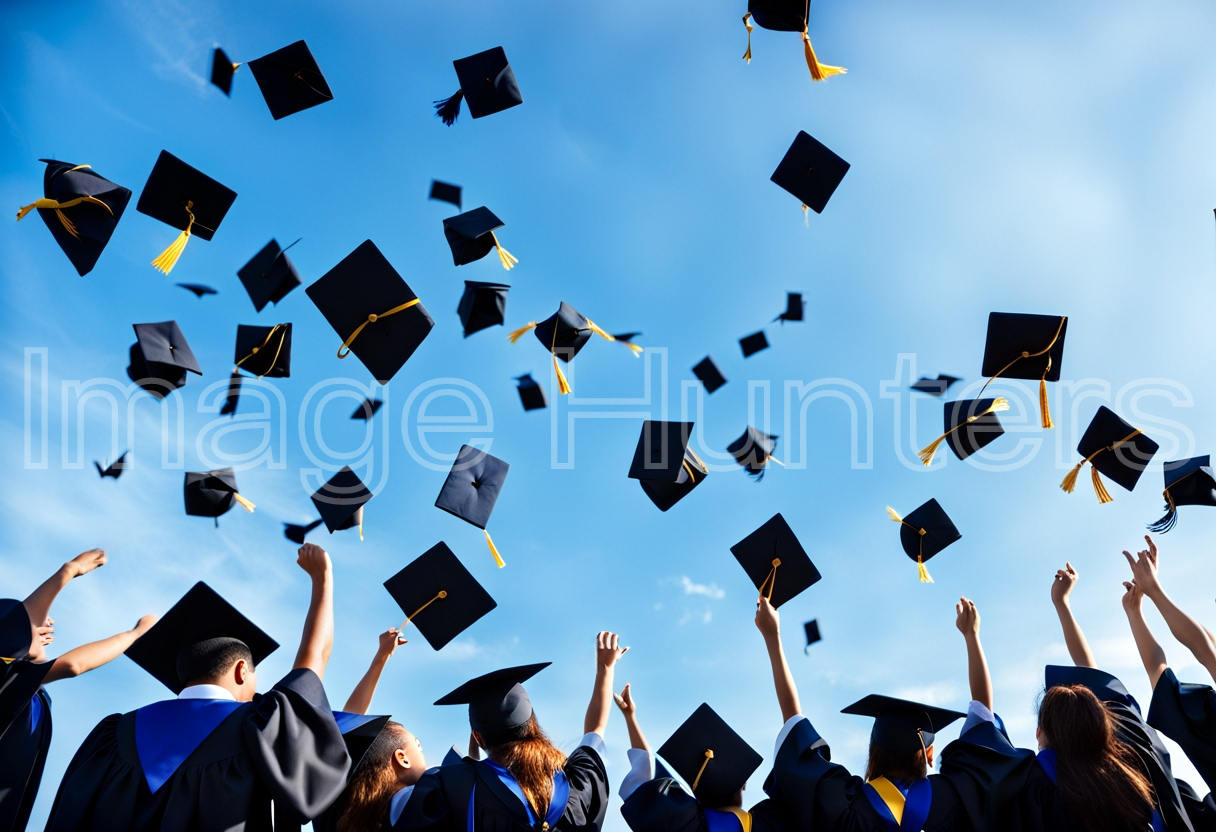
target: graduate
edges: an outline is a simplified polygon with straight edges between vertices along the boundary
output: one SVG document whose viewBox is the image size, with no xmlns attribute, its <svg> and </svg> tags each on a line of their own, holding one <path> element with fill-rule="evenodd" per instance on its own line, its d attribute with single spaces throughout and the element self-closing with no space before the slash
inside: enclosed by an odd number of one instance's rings
<svg viewBox="0 0 1216 832">
<path fill-rule="evenodd" d="M 66 770 L 47 823 L 48 832 L 123 830 L 130 832 L 258 832 L 298 828 L 329 806 L 344 788 L 351 761 L 323 689 L 322 678 L 333 644 L 333 578 L 330 558 L 323 548 L 308 542 L 298 550 L 298 564 L 311 578 L 311 599 L 293 669 L 266 694 L 258 696 L 256 664 L 279 645 L 202 582 L 195 585 L 127 654 L 178 697 L 103 719 L 83 742 Z"/>
<path fill-rule="evenodd" d="M 584 722 L 584 735 L 575 751 L 568 757 L 552 744 L 541 729 L 522 683 L 549 665 L 545 663 L 502 669 L 474 679 L 437 701 L 436 705 L 467 704 L 474 742 L 488 757 L 485 761 L 470 757 L 427 771 L 412 790 L 397 821 L 390 826 L 393 832 L 520 832 L 527 830 L 593 831 L 601 829 L 609 800 L 609 786 L 603 758 L 604 736 L 611 710 L 615 664 L 629 648 L 619 646 L 618 635 L 604 631 L 597 635 L 596 673 L 593 691 Z"/>
<path fill-rule="evenodd" d="M 51 700 L 43 686 L 60 679 L 78 676 L 114 660 L 156 622 L 156 616 L 144 616 L 131 630 L 73 649 L 53 660 L 47 660 L 46 647 L 55 640 L 50 608 L 61 591 L 75 578 L 88 574 L 107 562 L 105 550 L 91 549 L 66 562 L 25 600 L 0 599 L 0 830 L 19 832 L 25 829 L 38 790 L 52 733 Z"/>
</svg>

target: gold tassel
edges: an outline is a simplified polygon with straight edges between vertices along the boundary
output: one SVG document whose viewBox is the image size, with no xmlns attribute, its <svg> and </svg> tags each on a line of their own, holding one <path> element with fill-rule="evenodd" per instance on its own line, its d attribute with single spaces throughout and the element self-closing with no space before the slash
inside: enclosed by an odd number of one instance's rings
<svg viewBox="0 0 1216 832">
<path fill-rule="evenodd" d="M 587 319 L 588 329 L 608 341 L 621 343 L 632 351 L 635 357 L 639 357 L 643 350 L 642 346 L 626 341 L 620 341 L 589 319 Z"/>
<path fill-rule="evenodd" d="M 1091 465 L 1091 477 L 1094 489 L 1100 504 L 1105 504 L 1113 501 L 1113 499 L 1107 490 L 1101 478 L 1099 471 Z"/>
<path fill-rule="evenodd" d="M 919 582 L 924 583 L 932 583 L 934 582 L 927 570 L 922 558 L 918 557 L 917 561 L 918 565 L 918 574 Z"/>
<path fill-rule="evenodd" d="M 183 252 L 191 235 L 191 229 L 195 219 L 192 210 L 193 202 L 189 201 L 185 207 L 189 217 L 188 225 L 169 246 L 156 258 L 151 263 L 154 267 L 166 275 L 170 273 Z"/>
<path fill-rule="evenodd" d="M 1083 460 L 1075 466 L 1066 476 L 1062 482 L 1060 487 L 1067 493 L 1074 493 L 1076 482 L 1080 472 L 1085 463 Z"/>
<path fill-rule="evenodd" d="M 497 567 L 501 568 L 505 567 L 505 562 L 500 555 L 487 530 L 483 529 L 489 549 L 494 558 Z"/>
<path fill-rule="evenodd" d="M 918 452 L 918 456 L 924 465 L 931 465 L 938 449 L 944 440 L 947 438 L 948 434 L 943 434 L 923 449 Z"/>
<path fill-rule="evenodd" d="M 902 517 L 892 508 L 887 505 L 886 510 L 889 515 L 890 519 L 894 522 L 902 524 L 904 522 Z"/>
<path fill-rule="evenodd" d="M 359 528 L 359 532 L 360 540 L 362 541 L 364 540 L 363 529 L 363 525 L 362 521 L 360 521 Z"/>
<path fill-rule="evenodd" d="M 253 513 L 255 509 L 255 505 L 250 501 L 239 494 L 240 493 L 233 492 L 234 499 L 249 513 Z"/>
<path fill-rule="evenodd" d="M 918 456 L 926 466 L 931 464 L 940 445 L 950 434 L 959 429 L 968 425 L 982 417 L 992 413 L 1008 411 L 1010 407 L 1007 397 L 997 397 L 987 409 L 979 414 L 969 417 L 964 421 L 939 437 L 927 447 L 918 452 Z"/>
<path fill-rule="evenodd" d="M 561 369 L 556 354 L 553 357 L 553 364 L 559 387 L 559 393 L 563 395 L 569 394 L 571 390 L 566 378 Z"/>
<path fill-rule="evenodd" d="M 712 749 L 707 749 L 704 753 L 705 759 L 696 776 L 692 784 L 692 791 L 695 792 L 710 760 L 714 759 L 714 753 Z"/>
<path fill-rule="evenodd" d="M 30 204 L 18 209 L 16 220 L 20 221 L 34 209 L 54 210 L 57 217 L 66 231 L 74 238 L 79 238 L 78 229 L 62 210 L 85 202 L 102 206 L 113 217 L 113 212 L 105 202 L 93 196 L 88 195 L 78 197 L 62 202 L 48 198 L 41 198 Z M 90 167 L 85 165 L 71 169 L 74 170 Z"/>
<path fill-rule="evenodd" d="M 491 236 L 494 242 L 501 264 L 505 270 L 511 270 L 514 266 L 518 264 L 519 260 L 509 253 L 502 247 L 493 231 L 491 231 Z"/>
<path fill-rule="evenodd" d="M 809 228 L 809 209 L 806 204 L 802 204 L 801 209 L 804 216 L 804 226 Z"/>
<path fill-rule="evenodd" d="M 747 49 L 743 57 L 743 58 L 749 65 L 752 58 L 751 39 L 753 28 L 753 26 L 750 21 L 751 14 L 749 13 L 745 14 L 742 19 L 747 31 Z"/>
<path fill-rule="evenodd" d="M 809 38 L 809 30 L 804 28 L 803 36 L 805 57 L 813 80 L 820 81 L 832 76 L 847 73 L 846 69 L 842 67 L 825 65 L 820 64 Z"/>
<path fill-rule="evenodd" d="M 1050 413 L 1045 377 L 1040 381 L 1039 398 L 1039 404 L 1041 416 L 1041 426 L 1045 429 L 1050 429 L 1054 428 Z"/>
<path fill-rule="evenodd" d="M 508 339 L 510 343 L 515 343 L 525 334 L 538 326 L 537 322 L 533 321 L 526 325 L 515 330 L 508 334 Z"/>
</svg>

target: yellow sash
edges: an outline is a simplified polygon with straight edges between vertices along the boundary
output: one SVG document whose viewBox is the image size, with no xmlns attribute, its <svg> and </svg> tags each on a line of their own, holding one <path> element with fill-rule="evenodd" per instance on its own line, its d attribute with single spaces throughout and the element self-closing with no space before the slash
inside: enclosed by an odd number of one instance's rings
<svg viewBox="0 0 1216 832">
<path fill-rule="evenodd" d="M 905 797 L 895 785 L 885 777 L 881 776 L 867 782 L 874 789 L 890 811 L 897 824 L 901 824 L 905 805 Z"/>
</svg>

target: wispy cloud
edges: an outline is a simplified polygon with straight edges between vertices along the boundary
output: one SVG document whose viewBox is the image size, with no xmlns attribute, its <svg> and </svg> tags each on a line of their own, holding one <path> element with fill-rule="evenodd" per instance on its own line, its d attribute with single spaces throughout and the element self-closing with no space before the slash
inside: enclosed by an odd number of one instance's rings
<svg viewBox="0 0 1216 832">
<path fill-rule="evenodd" d="M 674 584 L 681 587 L 685 595 L 696 596 L 702 596 L 714 600 L 722 600 L 725 596 L 726 592 L 715 583 L 704 584 L 695 582 L 688 575 L 682 575 L 677 578 L 665 578 L 661 583 L 669 585 Z"/>
<path fill-rule="evenodd" d="M 205 52 L 211 44 L 206 39 L 196 36 L 193 30 L 198 19 L 198 12 L 195 6 L 176 0 L 112 0 L 111 4 L 155 53 L 157 60 L 152 66 L 153 70 L 167 79 L 180 81 L 193 87 L 201 94 L 207 89 L 208 81 L 193 68 L 199 63 L 198 56 Z"/>
</svg>

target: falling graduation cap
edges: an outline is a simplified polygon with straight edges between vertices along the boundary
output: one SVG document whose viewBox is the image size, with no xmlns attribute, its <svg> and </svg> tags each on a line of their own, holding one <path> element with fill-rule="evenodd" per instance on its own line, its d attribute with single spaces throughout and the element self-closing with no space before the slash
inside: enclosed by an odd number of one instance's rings
<svg viewBox="0 0 1216 832">
<path fill-rule="evenodd" d="M 113 463 L 108 465 L 104 469 L 99 462 L 94 463 L 100 478 L 104 478 L 109 477 L 117 480 L 126 469 L 125 459 L 129 452 L 125 452 Z"/>
<path fill-rule="evenodd" d="M 801 200 L 805 220 L 807 208 L 821 214 L 850 167 L 849 163 L 804 131 L 800 131 L 780 163 L 771 176 L 770 180 Z"/>
<path fill-rule="evenodd" d="M 287 46 L 249 62 L 249 66 L 274 119 L 278 120 L 298 112 L 332 100 L 333 94 L 305 41 L 300 40 Z"/>
<path fill-rule="evenodd" d="M 230 467 L 206 472 L 186 472 L 184 483 L 185 510 L 187 515 L 214 518 L 218 527 L 218 517 L 228 512 L 234 505 L 238 504 L 251 514 L 255 509 L 255 505 L 238 492 L 234 470 Z"/>
<path fill-rule="evenodd" d="M 235 192 L 166 151 L 162 150 L 137 203 L 136 210 L 182 231 L 174 242 L 152 261 L 153 266 L 167 275 L 171 272 L 192 236 L 210 241 L 237 197 Z"/>
<path fill-rule="evenodd" d="M 1005 397 L 992 398 L 971 400 L 960 400 L 946 404 L 944 410 L 944 433 L 923 449 L 917 453 L 924 465 L 931 465 L 941 442 L 946 441 L 959 459 L 965 459 L 990 443 L 1005 432 L 996 414 L 1007 410 L 1011 407 Z"/>
<path fill-rule="evenodd" d="M 465 281 L 465 289 L 457 309 L 462 324 L 464 337 L 493 326 L 503 325 L 505 321 L 505 308 L 509 286 L 502 284 L 471 281 Z"/>
<path fill-rule="evenodd" d="M 994 380 L 999 377 L 1040 381 L 1039 398 L 1042 428 L 1053 428 L 1048 402 L 1046 382 L 1059 380 L 1062 367 L 1062 359 L 1068 320 L 1067 316 L 1005 313 L 992 312 L 989 317 L 984 356 L 981 373 L 988 378 L 979 394 Z"/>
<path fill-rule="evenodd" d="M 88 274 L 93 268 L 109 241 L 131 198 L 131 191 L 104 178 L 93 171 L 90 165 L 80 165 L 48 159 L 40 159 L 46 166 L 43 185 L 44 197 L 19 209 L 16 217 L 18 222 L 35 209 L 80 276 Z"/>
<path fill-rule="evenodd" d="M 952 723 L 966 716 L 964 713 L 880 695 L 870 695 L 843 709 L 841 713 L 875 718 L 870 739 L 874 744 L 891 751 L 909 751 L 920 749 L 927 753 L 927 748 L 934 743 L 936 733 Z"/>
<path fill-rule="evenodd" d="M 523 103 L 518 84 L 502 47 L 495 47 L 485 51 L 453 62 L 460 86 L 459 90 L 447 99 L 438 100 L 434 102 L 438 117 L 448 126 L 453 125 L 459 114 L 462 99 L 467 103 L 471 117 L 475 119 L 502 111 Z"/>
<path fill-rule="evenodd" d="M 374 496 L 350 467 L 346 465 L 310 497 L 330 533 L 358 526 L 361 541 L 363 537 L 363 508 Z"/>
<path fill-rule="evenodd" d="M 594 333 L 608 341 L 616 342 L 616 338 L 608 333 L 565 302 L 561 302 L 558 312 L 542 322 L 532 321 L 508 334 L 508 340 L 515 344 L 526 332 L 534 330 L 537 338 L 553 355 L 553 364 L 561 395 L 568 394 L 571 389 L 558 363 L 558 359 L 568 363 L 574 358 Z M 638 357 L 643 350 L 642 346 L 629 342 L 621 342 Z"/>
<path fill-rule="evenodd" d="M 783 325 L 785 321 L 798 322 L 803 321 L 806 302 L 802 297 L 802 293 L 789 292 L 787 295 L 787 305 L 786 310 L 773 319 L 773 322 L 781 321 Z"/>
<path fill-rule="evenodd" d="M 137 339 L 129 351 L 128 377 L 144 390 L 161 399 L 173 391 L 185 385 L 188 371 L 201 375 L 201 370 L 183 334 L 175 321 L 133 325 Z"/>
<path fill-rule="evenodd" d="M 206 295 L 213 295 L 218 294 L 217 290 L 209 286 L 203 284 L 189 283 L 177 283 L 176 286 L 187 290 L 194 294 L 197 298 L 201 298 Z"/>
<path fill-rule="evenodd" d="M 743 467 L 746 473 L 757 481 L 762 480 L 766 470 L 767 462 L 772 461 L 784 467 L 784 463 L 772 455 L 777 443 L 778 436 L 768 434 L 748 426 L 742 436 L 727 448 L 728 453 Z"/>
<path fill-rule="evenodd" d="M 384 582 L 384 586 L 407 617 L 399 632 L 413 622 L 433 649 L 440 650 L 498 605 L 444 542 L 440 542 Z"/>
<path fill-rule="evenodd" d="M 434 505 L 483 530 L 488 547 L 498 567 L 502 569 L 505 565 L 486 528 L 490 517 L 509 471 L 509 464 L 481 450 L 468 445 L 461 446 Z"/>
<path fill-rule="evenodd" d="M 694 423 L 688 422 L 665 422 L 648 420 L 644 422 L 628 476 L 639 481 L 644 492 L 661 511 L 666 512 L 704 480 L 709 470 L 692 449 L 689 443 Z"/>
<path fill-rule="evenodd" d="M 763 762 L 763 757 L 753 749 L 707 704 L 703 703 L 693 713 L 659 749 L 658 754 L 688 783 L 693 794 L 705 807 L 714 808 L 725 806 Z"/>
<path fill-rule="evenodd" d="M 1086 463 L 1090 463 L 1092 484 L 1100 504 L 1113 501 L 1100 476 L 1104 475 L 1128 491 L 1132 491 L 1149 462 L 1160 446 L 1139 429 L 1133 427 L 1108 408 L 1101 406 L 1078 443 L 1077 451 L 1084 459 L 1071 470 L 1060 485 L 1066 493 L 1073 493 L 1079 473 Z"/>
<path fill-rule="evenodd" d="M 1164 516 L 1147 527 L 1154 533 L 1164 533 L 1170 531 L 1176 523 L 1178 506 L 1187 505 L 1216 506 L 1216 477 L 1211 466 L 1209 454 L 1184 460 L 1166 462 L 1163 467 L 1165 485 L 1163 495 L 1166 503 Z"/>
<path fill-rule="evenodd" d="M 961 380 L 961 379 L 952 376 L 939 374 L 934 380 L 927 377 L 921 377 L 918 381 L 911 385 L 911 389 L 920 392 L 926 393 L 933 396 L 943 396 L 953 384 Z"/>
<path fill-rule="evenodd" d="M 462 207 L 462 189 L 460 186 L 433 179 L 429 195 L 429 199 L 447 202 L 454 205 L 459 209 Z"/>
<path fill-rule="evenodd" d="M 382 400 L 378 399 L 365 398 L 363 402 L 358 406 L 350 418 L 353 420 L 359 420 L 370 421 L 372 417 L 376 414 L 383 404 Z"/>
<path fill-rule="evenodd" d="M 727 381 L 713 360 L 711 356 L 707 356 L 692 368 L 692 372 L 703 384 L 707 393 L 712 393 L 724 385 Z"/>
<path fill-rule="evenodd" d="M 804 632 L 806 643 L 804 650 L 804 655 L 812 645 L 822 640 L 819 625 L 817 619 L 804 622 Z"/>
<path fill-rule="evenodd" d="M 243 370 L 257 377 L 286 378 L 290 376 L 292 323 L 282 323 L 269 327 L 250 325 L 238 325 L 234 355 L 235 366 L 233 373 Z"/>
<path fill-rule="evenodd" d="M 923 583 L 933 583 L 924 563 L 959 539 L 961 535 L 949 517 L 935 499 L 931 499 L 905 517 L 901 517 L 894 509 L 888 506 L 886 510 L 891 520 L 901 524 L 900 535 L 901 544 L 908 557 L 917 562 L 919 580 Z"/>
<path fill-rule="evenodd" d="M 284 523 L 284 537 L 297 545 L 303 545 L 307 534 L 315 529 L 322 524 L 323 519 L 317 519 L 305 525 L 301 525 L 288 523 Z"/>
<path fill-rule="evenodd" d="M 747 49 L 742 58 L 749 64 L 752 58 L 751 38 L 753 27 L 749 19 L 754 20 L 756 25 L 767 30 L 802 33 L 804 54 L 812 79 L 818 81 L 847 72 L 846 68 L 821 64 L 818 59 L 809 37 L 809 12 L 810 0 L 749 0 L 747 14 L 742 18 L 747 31 Z"/>
<path fill-rule="evenodd" d="M 210 77 L 211 83 L 223 91 L 225 95 L 230 96 L 232 84 L 235 73 L 239 68 L 241 64 L 236 62 L 232 62 L 223 49 L 217 46 L 213 51 L 211 73 Z"/>
<path fill-rule="evenodd" d="M 272 240 L 238 271 L 238 276 L 255 307 L 259 312 L 269 303 L 276 304 L 301 283 L 299 272 L 285 252 L 301 241 L 298 239 L 285 248 L 280 248 L 276 240 Z"/>
<path fill-rule="evenodd" d="M 822 576 L 781 514 L 777 513 L 771 518 L 731 548 L 731 552 L 743 568 L 755 587 L 776 609 L 819 581 Z"/>
<path fill-rule="evenodd" d="M 765 334 L 762 330 L 742 338 L 739 342 L 744 356 L 746 358 L 770 347 Z"/>
<path fill-rule="evenodd" d="M 497 250 L 501 265 L 506 270 L 511 270 L 518 264 L 519 260 L 501 246 L 495 232 L 505 225 L 494 213 L 484 206 L 477 208 L 443 220 L 444 233 L 452 254 L 454 265 L 459 266 L 468 264 L 484 258 L 492 250 Z"/>
<path fill-rule="evenodd" d="M 228 389 L 226 394 L 224 403 L 219 411 L 220 415 L 235 415 L 239 403 L 242 377 L 238 370 L 234 370 L 230 376 Z"/>
<path fill-rule="evenodd" d="M 531 374 L 526 373 L 515 378 L 523 409 L 527 411 L 548 408 L 547 398 L 543 388 L 534 380 Z"/>
<path fill-rule="evenodd" d="M 305 291 L 343 341 L 337 353 L 340 360 L 353 352 L 381 384 L 387 383 L 412 355 L 434 326 L 434 322 L 420 300 L 371 240 L 367 240 Z"/>
</svg>

